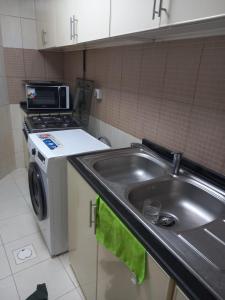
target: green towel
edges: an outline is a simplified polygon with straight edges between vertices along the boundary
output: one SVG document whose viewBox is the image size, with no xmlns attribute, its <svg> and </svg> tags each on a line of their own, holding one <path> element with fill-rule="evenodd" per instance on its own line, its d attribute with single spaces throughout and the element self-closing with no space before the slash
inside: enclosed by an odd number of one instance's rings
<svg viewBox="0 0 225 300">
<path fill-rule="evenodd" d="M 144 281 L 146 272 L 146 250 L 142 245 L 127 228 L 113 212 L 103 200 L 98 196 L 96 200 L 97 211 L 96 218 L 96 240 L 109 250 L 116 256 L 135 274 L 137 282 L 140 284 Z"/>
</svg>

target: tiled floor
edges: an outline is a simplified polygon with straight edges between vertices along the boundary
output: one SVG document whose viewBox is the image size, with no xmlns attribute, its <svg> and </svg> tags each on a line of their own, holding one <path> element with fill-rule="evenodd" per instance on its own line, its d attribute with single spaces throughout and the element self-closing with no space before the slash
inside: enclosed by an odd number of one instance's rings
<svg viewBox="0 0 225 300">
<path fill-rule="evenodd" d="M 0 180 L 0 300 L 24 300 L 35 291 L 37 284 L 46 283 L 48 291 L 49 300 L 81 300 L 83 297 L 77 281 L 69 265 L 68 254 L 61 255 L 55 258 L 51 258 L 40 234 L 33 215 L 31 207 L 27 179 L 27 174 L 25 169 L 18 169 Z M 13 254 L 14 251 L 31 244 L 35 250 L 36 257 L 19 264 L 16 264 Z"/>
</svg>

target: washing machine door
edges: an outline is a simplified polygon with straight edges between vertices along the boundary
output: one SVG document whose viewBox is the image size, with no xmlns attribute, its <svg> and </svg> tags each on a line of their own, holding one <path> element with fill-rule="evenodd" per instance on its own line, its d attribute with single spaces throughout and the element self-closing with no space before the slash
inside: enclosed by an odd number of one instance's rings
<svg viewBox="0 0 225 300">
<path fill-rule="evenodd" d="M 46 218 L 47 214 L 46 194 L 45 192 L 44 185 L 40 168 L 39 167 L 36 162 L 30 162 L 29 166 L 28 175 L 29 187 L 32 205 L 35 213 L 37 216 L 39 220 L 43 220 Z"/>
</svg>

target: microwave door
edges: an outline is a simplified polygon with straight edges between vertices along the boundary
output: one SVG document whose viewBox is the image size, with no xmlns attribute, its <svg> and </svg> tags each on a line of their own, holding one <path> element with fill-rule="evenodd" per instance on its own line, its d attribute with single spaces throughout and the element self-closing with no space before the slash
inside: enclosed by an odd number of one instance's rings
<svg viewBox="0 0 225 300">
<path fill-rule="evenodd" d="M 58 109 L 60 105 L 58 87 L 54 86 L 29 86 L 26 91 L 27 97 L 27 105 L 28 109 Z"/>
</svg>

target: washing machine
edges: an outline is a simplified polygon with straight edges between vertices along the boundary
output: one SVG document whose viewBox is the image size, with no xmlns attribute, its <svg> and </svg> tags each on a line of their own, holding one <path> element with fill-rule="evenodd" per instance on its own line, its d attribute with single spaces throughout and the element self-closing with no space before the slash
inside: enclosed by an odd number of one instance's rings
<svg viewBox="0 0 225 300">
<path fill-rule="evenodd" d="M 28 148 L 30 155 L 30 160 L 28 172 L 29 187 L 33 211 L 43 237 L 46 243 L 52 257 L 65 252 L 68 250 L 68 226 L 67 184 L 66 157 L 72 155 L 88 152 L 108 149 L 109 147 L 83 130 L 78 129 L 73 130 L 55 131 L 50 132 L 29 134 L 28 141 Z"/>
</svg>

